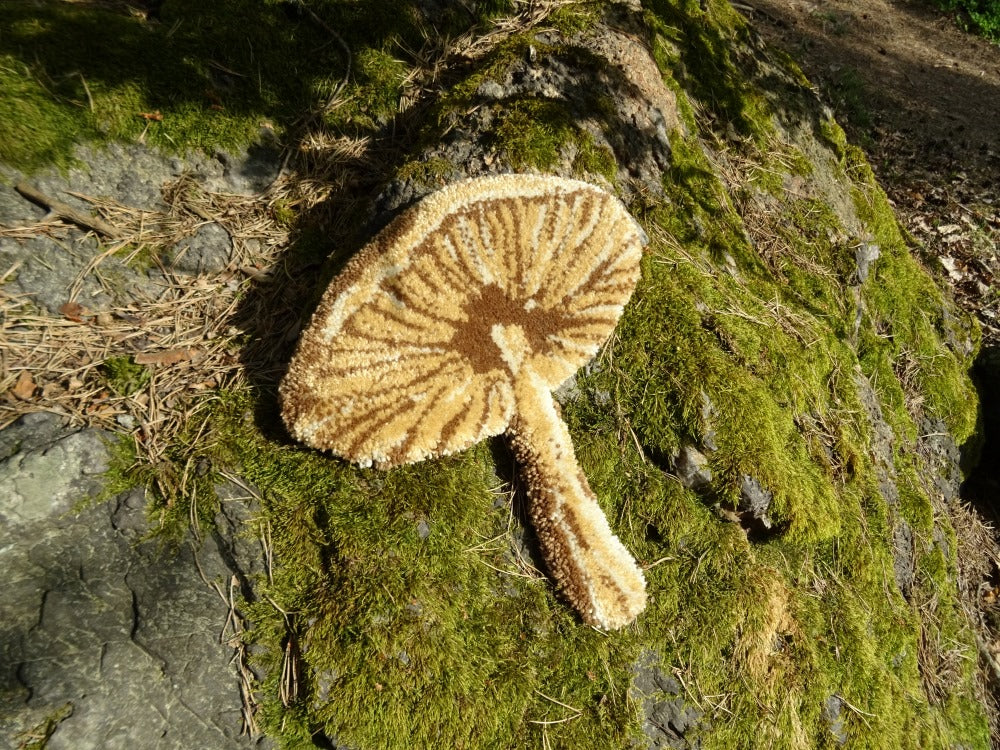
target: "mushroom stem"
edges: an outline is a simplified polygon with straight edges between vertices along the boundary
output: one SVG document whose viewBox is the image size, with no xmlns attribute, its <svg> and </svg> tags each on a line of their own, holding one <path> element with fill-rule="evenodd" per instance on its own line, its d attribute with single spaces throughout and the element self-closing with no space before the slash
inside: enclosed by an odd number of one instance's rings
<svg viewBox="0 0 1000 750">
<path fill-rule="evenodd" d="M 529 501 L 529 512 L 547 565 L 558 586 L 587 623 L 607 629 L 616 629 L 631 623 L 646 604 L 645 579 L 635 560 L 612 531 L 576 459 L 570 435 L 550 392 L 532 371 L 524 370 L 515 384 L 516 412 L 508 430 L 513 449 L 526 482 Z"/>
</svg>

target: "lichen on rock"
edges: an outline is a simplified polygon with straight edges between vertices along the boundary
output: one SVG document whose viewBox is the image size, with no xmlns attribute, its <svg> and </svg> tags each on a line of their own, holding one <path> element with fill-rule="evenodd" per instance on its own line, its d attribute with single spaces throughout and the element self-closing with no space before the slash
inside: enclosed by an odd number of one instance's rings
<svg viewBox="0 0 1000 750">
<path fill-rule="evenodd" d="M 49 748 L 98 747 L 123 750 L 137 746 L 244 748 L 256 745 L 256 738 L 244 737 L 238 682 L 231 645 L 219 642 L 218 629 L 228 608 L 201 576 L 225 587 L 233 573 L 214 539 L 170 551 L 149 537 L 145 491 L 139 487 L 103 501 L 109 486 L 104 476 L 114 455 L 114 436 L 96 429 L 71 429 L 56 415 L 36 413 L 0 432 L 0 549 L 6 581 L 0 593 L 0 746 L 15 748 L 41 741 Z"/>
</svg>

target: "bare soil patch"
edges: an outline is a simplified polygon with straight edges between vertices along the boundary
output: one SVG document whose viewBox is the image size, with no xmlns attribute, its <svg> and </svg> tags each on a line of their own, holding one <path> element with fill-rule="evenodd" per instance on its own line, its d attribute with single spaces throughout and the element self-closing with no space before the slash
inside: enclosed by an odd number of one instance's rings
<svg viewBox="0 0 1000 750">
<path fill-rule="evenodd" d="M 762 35 L 785 49 L 802 64 L 808 76 L 821 85 L 834 85 L 850 69 L 864 86 L 865 102 L 877 126 L 904 132 L 914 145 L 924 145 L 930 153 L 947 152 L 969 170 L 998 166 L 998 121 L 1000 117 L 1000 47 L 960 30 L 952 19 L 924 3 L 911 0 L 752 0 L 750 18 Z M 987 150 L 993 150 L 992 160 L 981 158 Z"/>
</svg>

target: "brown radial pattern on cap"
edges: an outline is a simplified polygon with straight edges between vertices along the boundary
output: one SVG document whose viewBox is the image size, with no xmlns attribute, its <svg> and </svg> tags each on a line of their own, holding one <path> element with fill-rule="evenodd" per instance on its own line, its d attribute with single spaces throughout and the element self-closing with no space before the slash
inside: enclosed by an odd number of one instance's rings
<svg viewBox="0 0 1000 750">
<path fill-rule="evenodd" d="M 615 628 L 632 620 L 645 600 L 641 571 L 609 528 L 575 460 L 571 443 L 550 393 L 596 353 L 613 329 L 638 279 L 643 234 L 616 198 L 586 183 L 554 177 L 503 175 L 460 182 L 434 193 L 397 218 L 357 255 L 331 284 L 301 339 L 281 387 L 282 413 L 294 437 L 363 465 L 385 468 L 454 452 L 509 429 L 518 453 L 526 462 L 533 518 L 554 577 L 588 622 Z M 602 555 L 610 555 L 615 564 L 601 564 Z"/>
</svg>

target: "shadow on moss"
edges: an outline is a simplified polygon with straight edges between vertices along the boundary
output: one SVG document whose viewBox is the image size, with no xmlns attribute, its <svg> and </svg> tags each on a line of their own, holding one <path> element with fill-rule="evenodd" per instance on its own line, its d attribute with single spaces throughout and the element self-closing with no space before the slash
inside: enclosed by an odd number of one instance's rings
<svg viewBox="0 0 1000 750">
<path fill-rule="evenodd" d="M 150 8 L 137 3 L 118 6 L 10 0 L 0 6 L 0 85 L 18 95 L 0 98 L 0 160 L 28 170 L 52 163 L 66 164 L 80 140 L 139 139 L 170 151 L 241 147 L 254 140 L 265 122 L 284 132 L 307 113 L 323 105 L 346 80 L 342 94 L 352 107 L 354 128 L 372 127 L 397 102 L 392 91 L 399 88 L 403 70 L 392 55 L 421 48 L 431 27 L 443 35 L 504 9 L 506 1 L 493 2 L 474 15 L 456 3 L 430 18 L 419 2 L 398 3 L 390 14 L 379 4 L 330 0 L 313 4 L 313 11 L 298 3 L 232 0 L 204 3 L 193 0 L 166 0 Z"/>
</svg>

